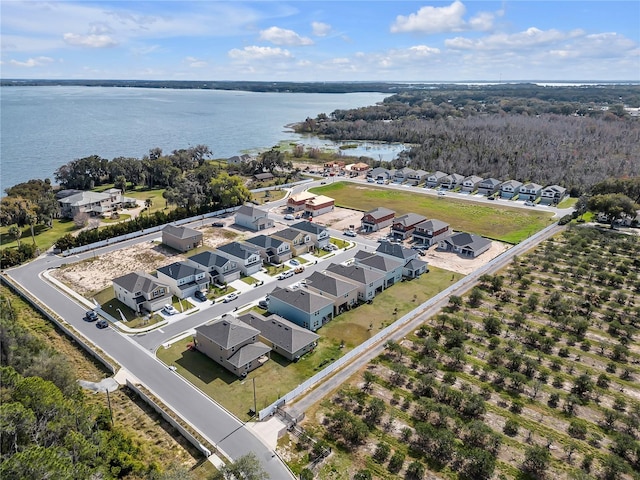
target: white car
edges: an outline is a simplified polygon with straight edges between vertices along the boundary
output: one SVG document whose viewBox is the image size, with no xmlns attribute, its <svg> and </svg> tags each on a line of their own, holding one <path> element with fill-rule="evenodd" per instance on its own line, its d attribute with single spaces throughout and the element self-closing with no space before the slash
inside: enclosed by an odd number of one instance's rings
<svg viewBox="0 0 640 480">
<path fill-rule="evenodd" d="M 284 220 L 295 220 L 295 219 L 294 215 L 291 214 L 287 214 L 283 216 Z"/>
<path fill-rule="evenodd" d="M 227 303 L 237 299 L 238 298 L 238 294 L 234 292 L 233 292 L 229 294 L 223 299 L 224 303 Z"/>
<path fill-rule="evenodd" d="M 357 235 L 357 233 L 353 230 L 348 230 L 344 232 L 344 235 L 347 236 L 352 237 L 356 237 Z"/>
<path fill-rule="evenodd" d="M 284 279 L 292 277 L 294 275 L 294 271 L 293 270 L 289 270 L 284 272 L 283 272 L 277 276 L 277 279 L 280 280 L 284 280 Z"/>
<path fill-rule="evenodd" d="M 169 315 L 174 315 L 179 313 L 177 309 L 170 304 L 166 304 L 163 308 L 164 312 Z"/>
<path fill-rule="evenodd" d="M 444 191 L 438 191 L 438 195 L 442 196 L 446 195 L 446 192 Z"/>
</svg>

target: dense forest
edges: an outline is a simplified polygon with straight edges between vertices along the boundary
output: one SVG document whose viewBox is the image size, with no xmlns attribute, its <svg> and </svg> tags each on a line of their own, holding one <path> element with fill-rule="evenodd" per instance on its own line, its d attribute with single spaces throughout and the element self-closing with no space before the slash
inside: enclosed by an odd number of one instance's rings
<svg viewBox="0 0 640 480">
<path fill-rule="evenodd" d="M 530 181 L 544 185 L 558 184 L 569 188 L 572 195 L 586 194 L 591 186 L 608 178 L 634 177 L 640 175 L 640 119 L 629 117 L 622 103 L 640 104 L 640 87 L 626 87 L 616 92 L 597 88 L 567 88 L 548 89 L 530 86 L 515 88 L 461 89 L 405 92 L 389 97 L 379 105 L 350 110 L 338 110 L 329 115 L 320 115 L 314 119 L 309 118 L 297 126 L 298 132 L 310 132 L 336 140 L 362 140 L 406 143 L 414 145 L 392 162 L 392 166 L 471 175 Z"/>
</svg>

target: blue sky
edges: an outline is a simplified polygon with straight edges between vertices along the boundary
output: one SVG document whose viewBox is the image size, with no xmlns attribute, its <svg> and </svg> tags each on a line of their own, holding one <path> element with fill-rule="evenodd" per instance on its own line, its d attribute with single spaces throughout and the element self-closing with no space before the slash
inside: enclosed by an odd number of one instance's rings
<svg viewBox="0 0 640 480">
<path fill-rule="evenodd" d="M 292 81 L 468 81 L 547 80 L 551 81 L 624 80 L 640 81 L 640 3 L 636 0 L 614 1 L 404 1 L 329 1 L 155 1 L 139 2 L 117 1 L 24 1 L 0 0 L 1 78 L 200 80 Z"/>
</svg>

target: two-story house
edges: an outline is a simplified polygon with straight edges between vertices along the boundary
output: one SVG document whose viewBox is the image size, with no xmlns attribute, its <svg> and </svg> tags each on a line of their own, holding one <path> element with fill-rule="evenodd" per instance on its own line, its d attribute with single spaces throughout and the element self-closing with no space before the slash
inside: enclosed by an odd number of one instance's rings
<svg viewBox="0 0 640 480">
<path fill-rule="evenodd" d="M 292 258 L 291 246 L 288 242 L 269 236 L 263 235 L 259 235 L 245 240 L 245 243 L 258 250 L 264 262 L 275 264 L 279 264 L 287 261 Z"/>
<path fill-rule="evenodd" d="M 361 228 L 363 232 L 373 232 L 378 231 L 392 224 L 395 216 L 395 211 L 389 209 L 384 207 L 377 207 L 365 213 L 364 212 L 361 222 Z"/>
<path fill-rule="evenodd" d="M 437 172 L 430 173 L 427 177 L 425 183 L 425 188 L 435 188 L 439 186 L 443 178 L 444 178 L 448 175 L 447 174 L 441 171 L 435 171 Z"/>
<path fill-rule="evenodd" d="M 409 179 L 411 174 L 415 173 L 415 170 L 412 169 L 408 167 L 402 167 L 404 168 L 397 169 L 394 174 L 393 178 L 393 182 L 395 183 L 399 183 L 400 184 L 405 182 Z"/>
<path fill-rule="evenodd" d="M 294 290 L 277 287 L 270 293 L 268 311 L 279 315 L 301 327 L 308 329 L 315 332 L 319 328 L 330 321 L 333 317 L 333 313 L 334 303 L 332 299 L 317 294 L 304 289 L 298 289 Z"/>
<path fill-rule="evenodd" d="M 409 173 L 407 183 L 412 186 L 416 186 L 426 181 L 429 174 L 426 170 L 419 169 Z"/>
<path fill-rule="evenodd" d="M 222 285 L 229 283 L 240 278 L 241 272 L 237 262 L 211 251 L 205 251 L 187 258 L 187 262 L 195 267 L 206 271 L 209 275 L 212 283 Z"/>
<path fill-rule="evenodd" d="M 180 252 L 185 252 L 198 247 L 203 244 L 203 236 L 202 232 L 187 227 L 168 224 L 162 230 L 162 243 Z"/>
<path fill-rule="evenodd" d="M 405 262 L 386 256 L 368 252 L 361 250 L 354 257 L 356 265 L 380 272 L 384 275 L 384 281 L 383 285 L 385 289 L 401 281 L 403 276 L 403 269 Z"/>
<path fill-rule="evenodd" d="M 556 185 L 551 185 L 542 189 L 540 199 L 540 204 L 547 205 L 555 205 L 559 203 L 566 195 L 566 188 Z"/>
<path fill-rule="evenodd" d="M 461 185 L 465 177 L 459 174 L 454 173 L 447 175 L 440 180 L 440 188 L 447 190 L 452 190 L 456 188 Z"/>
<path fill-rule="evenodd" d="M 421 215 L 414 213 L 409 213 L 393 219 L 391 230 L 391 235 L 396 238 L 403 239 L 403 240 L 409 238 L 418 224 L 428 219 Z"/>
<path fill-rule="evenodd" d="M 347 265 L 332 263 L 326 270 L 327 274 L 340 277 L 353 284 L 357 287 L 358 299 L 363 302 L 372 300 L 376 294 L 382 291 L 385 287 L 385 274 L 368 268 L 364 268 L 355 264 Z"/>
<path fill-rule="evenodd" d="M 281 240 L 289 244 L 291 252 L 294 257 L 313 250 L 314 248 L 314 244 L 309 233 L 305 232 L 289 227 L 271 234 L 272 238 Z"/>
<path fill-rule="evenodd" d="M 156 272 L 159 281 L 169 286 L 172 293 L 179 298 L 186 298 L 194 294 L 197 290 L 206 291 L 210 282 L 210 276 L 204 269 L 198 268 L 186 262 L 175 262 L 169 265 L 159 267 Z"/>
<path fill-rule="evenodd" d="M 327 196 L 321 195 L 316 196 L 307 200 L 304 207 L 305 216 L 308 217 L 314 218 L 329 212 L 333 211 L 335 207 L 335 200 Z"/>
<path fill-rule="evenodd" d="M 525 184 L 520 187 L 519 199 L 526 201 L 534 201 L 540 198 L 541 193 L 543 188 L 541 185 L 531 182 Z"/>
<path fill-rule="evenodd" d="M 58 199 L 58 203 L 60 207 L 60 213 L 63 218 L 73 218 L 79 213 L 86 213 L 93 216 L 102 215 L 113 212 L 122 207 L 130 205 L 135 206 L 137 201 L 132 198 L 124 197 L 121 190 L 113 188 L 102 192 L 82 191 L 76 192 Z"/>
<path fill-rule="evenodd" d="M 112 280 L 112 284 L 114 292 L 115 298 L 126 305 L 137 313 L 151 312 L 159 310 L 167 303 L 171 303 L 172 294 L 168 285 L 163 284 L 156 278 L 144 272 L 132 272 Z"/>
<path fill-rule="evenodd" d="M 491 246 L 491 241 L 483 237 L 477 235 L 464 232 L 459 232 L 439 241 L 438 249 L 457 253 L 461 256 L 474 258 L 488 250 Z"/>
<path fill-rule="evenodd" d="M 219 246 L 216 250 L 219 255 L 223 256 L 236 263 L 241 272 L 246 276 L 250 276 L 259 271 L 262 267 L 262 262 L 260 254 L 256 248 L 237 242 L 232 242 L 230 243 Z"/>
<path fill-rule="evenodd" d="M 307 277 L 305 286 L 310 291 L 333 300 L 334 306 L 334 316 L 339 314 L 356 306 L 358 299 L 358 289 L 356 285 L 347 281 L 334 276 L 325 274 L 321 272 L 315 272 Z"/>
<path fill-rule="evenodd" d="M 317 195 L 305 190 L 305 191 L 293 194 L 287 199 L 287 209 L 292 212 L 302 211 L 305 209 L 305 205 L 307 201 L 316 197 Z"/>
<path fill-rule="evenodd" d="M 470 175 L 463 180 L 461 188 L 461 192 L 471 193 L 477 190 L 479 185 L 483 180 L 483 178 L 475 175 Z"/>
<path fill-rule="evenodd" d="M 377 167 L 372 169 L 367 172 L 367 178 L 374 182 L 382 181 L 381 182 L 389 181 L 392 177 L 395 172 L 392 170 L 387 169 L 383 167 Z"/>
<path fill-rule="evenodd" d="M 511 199 L 517 195 L 519 195 L 520 190 L 523 183 L 516 180 L 507 180 L 500 185 L 500 198 Z"/>
<path fill-rule="evenodd" d="M 257 207 L 252 204 L 245 204 L 236 211 L 235 218 L 235 223 L 250 230 L 258 231 L 270 228 L 274 226 L 274 220 L 269 217 L 268 212 Z"/>
<path fill-rule="evenodd" d="M 499 191 L 500 186 L 502 182 L 494 178 L 488 178 L 481 181 L 478 185 L 478 194 L 481 195 L 490 196 L 494 194 Z"/>
<path fill-rule="evenodd" d="M 229 315 L 224 315 L 221 319 L 195 328 L 194 345 L 196 349 L 239 377 L 243 377 L 269 360 L 271 348 L 258 340 L 260 334 L 259 330 Z"/>
<path fill-rule="evenodd" d="M 402 274 L 407 278 L 416 278 L 424 273 L 428 272 L 428 263 L 418 258 L 418 253 L 415 249 L 410 249 L 398 244 L 394 244 L 387 242 L 382 242 L 378 247 L 376 251 L 376 255 L 381 255 L 404 263 Z"/>
<path fill-rule="evenodd" d="M 277 353 L 290 361 L 296 361 L 316 347 L 320 337 L 313 332 L 297 325 L 276 314 L 266 317 L 255 312 L 249 312 L 242 315 L 238 316 L 238 320 L 260 331 L 259 337 L 261 341 L 271 347 L 272 351 Z"/>
<path fill-rule="evenodd" d="M 322 248 L 328 244 L 330 240 L 330 236 L 329 231 L 326 227 L 313 222 L 305 221 L 300 221 L 290 226 L 291 229 L 299 231 L 308 234 L 311 240 L 316 248 Z"/>
<path fill-rule="evenodd" d="M 435 219 L 430 219 L 417 224 L 413 232 L 413 241 L 419 244 L 430 246 L 435 244 L 440 240 L 451 234 L 450 227 L 448 223 Z"/>
</svg>

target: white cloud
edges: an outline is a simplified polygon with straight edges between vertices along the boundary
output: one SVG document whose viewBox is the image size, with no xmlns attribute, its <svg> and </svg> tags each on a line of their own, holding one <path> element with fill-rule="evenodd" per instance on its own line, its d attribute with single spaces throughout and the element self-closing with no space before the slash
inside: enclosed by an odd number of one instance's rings
<svg viewBox="0 0 640 480">
<path fill-rule="evenodd" d="M 535 27 L 531 27 L 524 31 L 512 34 L 496 34 L 474 40 L 462 37 L 458 37 L 445 40 L 445 46 L 453 49 L 462 50 L 499 50 L 503 49 L 508 50 L 514 50 L 524 48 L 528 48 L 563 41 L 573 38 L 579 37 L 584 35 L 583 30 L 576 30 L 569 32 L 563 32 L 553 29 L 544 31 Z"/>
<path fill-rule="evenodd" d="M 461 1 L 455 0 L 451 5 L 442 7 L 425 6 L 419 9 L 418 11 L 407 16 L 398 15 L 391 27 L 391 33 L 419 33 L 430 34 L 452 32 L 457 32 L 469 30 L 485 31 L 489 30 L 493 27 L 494 13 L 486 12 L 481 12 L 467 22 L 464 18 L 467 9 Z"/>
<path fill-rule="evenodd" d="M 117 42 L 107 35 L 95 35 L 97 34 L 82 35 L 71 33 L 66 33 L 63 35 L 63 39 L 68 45 L 95 48 L 105 48 L 117 46 Z"/>
<path fill-rule="evenodd" d="M 331 26 L 325 23 L 319 22 L 312 22 L 312 27 L 313 35 L 317 36 L 318 37 L 322 37 L 326 36 L 330 33 L 331 29 Z"/>
<path fill-rule="evenodd" d="M 302 37 L 294 31 L 273 26 L 260 32 L 260 40 L 268 41 L 276 45 L 301 46 L 310 45 L 314 44 L 313 40 L 307 37 Z"/>
<path fill-rule="evenodd" d="M 255 46 L 248 46 L 241 49 L 233 49 L 228 52 L 229 57 L 235 60 L 242 61 L 248 61 L 268 59 L 284 59 L 291 58 L 292 54 L 288 50 L 279 48 Z"/>
<path fill-rule="evenodd" d="M 54 62 L 54 59 L 44 56 L 38 56 L 40 57 L 30 58 L 25 61 L 19 61 L 12 59 L 9 63 L 14 66 L 32 68 L 32 67 L 43 66 Z"/>
<path fill-rule="evenodd" d="M 190 56 L 189 56 L 185 58 L 185 60 L 189 66 L 189 67 L 194 68 L 200 68 L 205 67 L 209 64 L 206 61 L 198 59 L 198 58 Z"/>
</svg>

